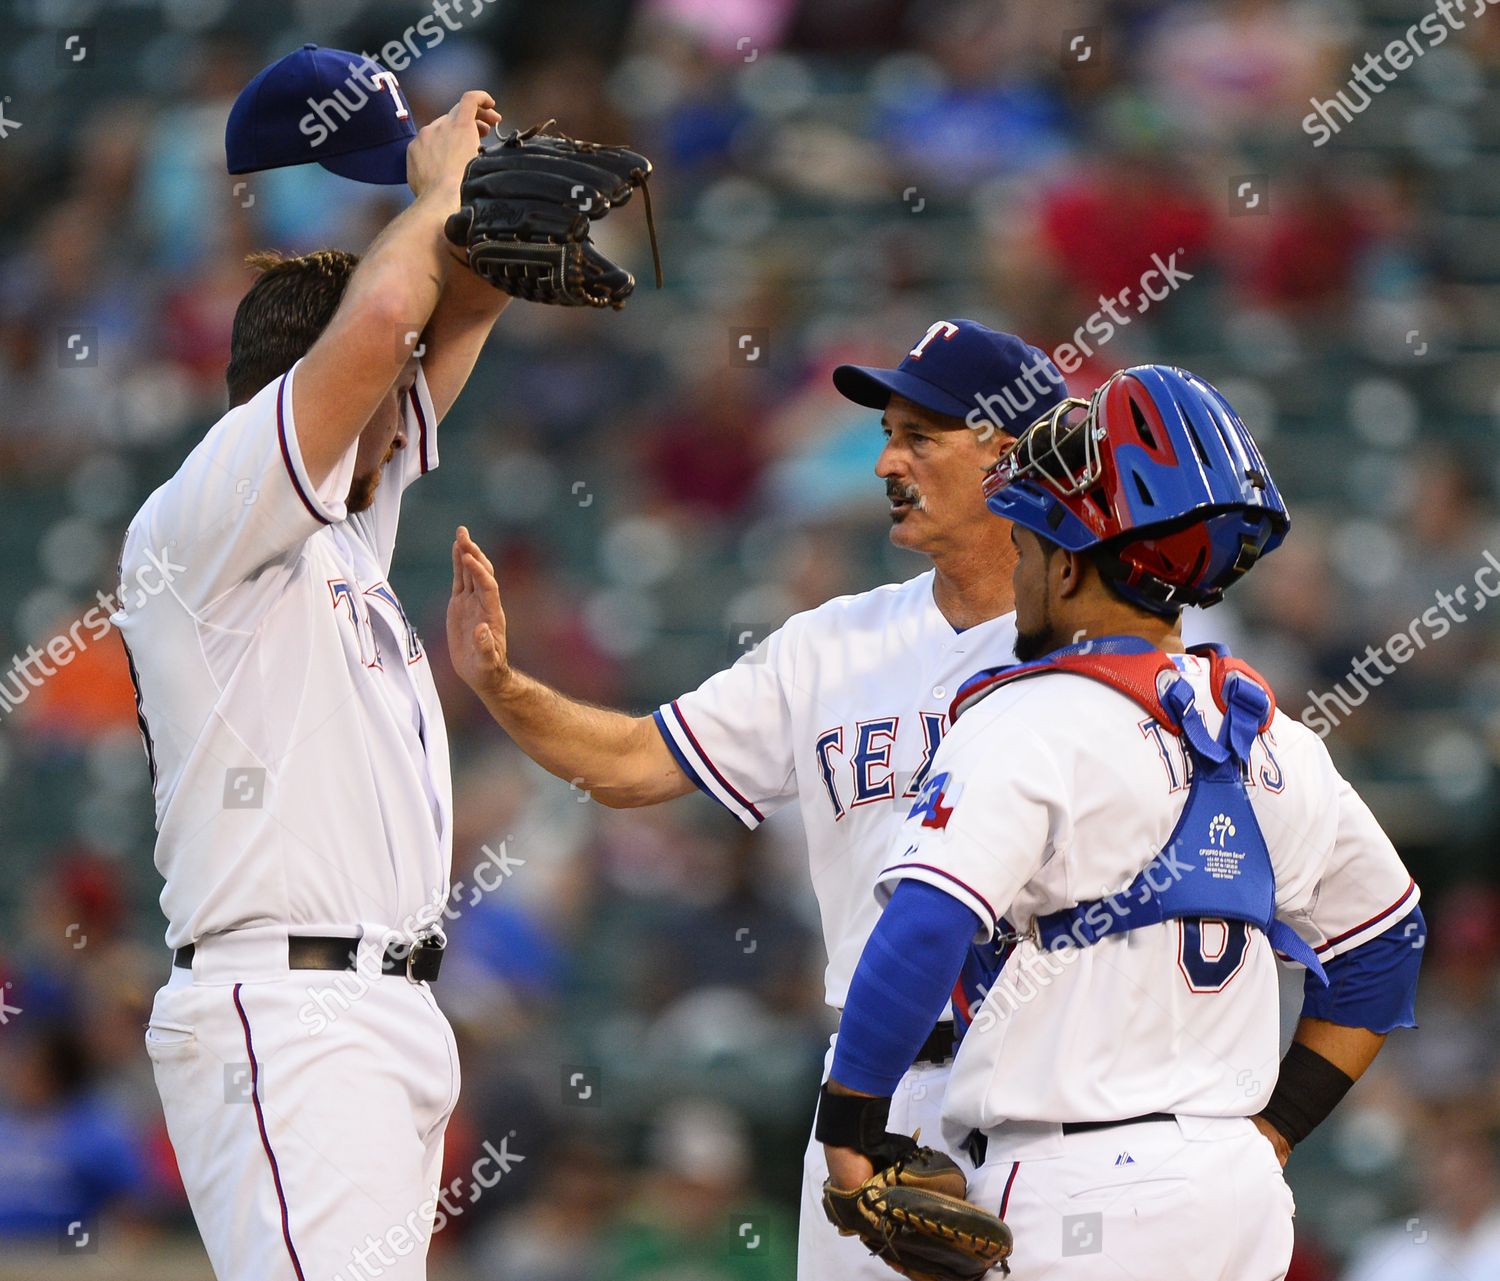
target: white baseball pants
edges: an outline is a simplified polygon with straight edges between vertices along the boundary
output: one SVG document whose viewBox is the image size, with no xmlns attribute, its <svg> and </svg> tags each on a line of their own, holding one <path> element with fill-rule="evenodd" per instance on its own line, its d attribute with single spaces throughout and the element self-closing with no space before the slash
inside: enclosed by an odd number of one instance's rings
<svg viewBox="0 0 1500 1281">
<path fill-rule="evenodd" d="M 970 1199 L 1002 1216 L 1015 1234 L 1010 1281 L 1281 1281 L 1289 1265 L 1293 1241 L 1293 1199 L 1270 1144 L 1245 1118 L 1201 1118 L 1140 1123 L 1058 1137 L 1042 1147 L 1052 1154 L 1032 1157 L 998 1143 L 971 1182 Z"/>
<path fill-rule="evenodd" d="M 805 1154 L 799 1217 L 797 1281 L 890 1281 L 896 1274 L 856 1238 L 841 1236 L 828 1220 L 821 1204 L 823 1184 L 828 1174 L 823 1145 L 812 1136 Z M 893 1133 L 911 1134 L 919 1130 L 922 1144 L 942 1150 L 943 1144 L 940 1121 L 944 1093 L 952 1065 L 951 1061 L 940 1065 L 918 1065 L 909 1070 L 892 1097 L 888 1129 Z M 832 1048 L 825 1063 L 825 1079 L 832 1062 Z M 968 1170 L 968 1163 L 961 1154 L 951 1154 Z"/>
<path fill-rule="evenodd" d="M 285 930 L 251 928 L 200 942 L 190 970 L 176 968 L 156 996 L 145 1040 L 188 1199 L 218 1281 L 424 1281 L 427 1247 L 437 1211 L 444 1131 L 460 1087 L 457 1054 L 451 1030 L 427 986 L 379 971 L 380 937 L 367 931 L 355 971 L 288 970 Z"/>
</svg>

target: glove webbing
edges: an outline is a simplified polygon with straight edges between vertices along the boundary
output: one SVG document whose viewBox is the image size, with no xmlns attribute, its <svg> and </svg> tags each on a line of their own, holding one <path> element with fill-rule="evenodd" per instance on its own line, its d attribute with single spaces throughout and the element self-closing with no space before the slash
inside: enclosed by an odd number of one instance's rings
<svg viewBox="0 0 1500 1281">
<path fill-rule="evenodd" d="M 905 1206 L 888 1202 L 882 1207 L 888 1217 L 903 1224 L 917 1226 L 931 1234 L 957 1243 L 970 1250 L 989 1244 L 987 1237 L 982 1239 L 973 1233 L 961 1231 L 950 1224 L 928 1217 Z M 894 1236 L 895 1228 L 887 1228 L 887 1244 Z"/>
<path fill-rule="evenodd" d="M 649 189 L 649 176 L 638 168 L 630 172 L 631 177 L 638 177 L 643 203 L 653 261 L 656 289 L 663 289 L 664 281 Z M 580 152 L 614 149 L 604 144 L 578 141 L 560 130 L 555 136 L 562 138 Z M 516 141 L 522 143 L 555 125 L 555 117 L 516 134 Z"/>
</svg>

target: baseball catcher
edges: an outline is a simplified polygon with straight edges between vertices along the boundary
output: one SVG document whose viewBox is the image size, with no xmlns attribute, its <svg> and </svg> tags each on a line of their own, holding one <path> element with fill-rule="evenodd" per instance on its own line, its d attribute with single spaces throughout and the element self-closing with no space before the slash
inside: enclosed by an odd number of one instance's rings
<svg viewBox="0 0 1500 1281">
<path fill-rule="evenodd" d="M 1395 1029 L 1415 1026 L 1414 998 L 1427 931 L 1411 872 L 1312 730 L 1277 708 L 1270 684 L 1221 646 L 1183 644 L 1182 609 L 1215 602 L 1285 539 L 1291 519 L 1250 431 L 1217 389 L 1184 369 L 1150 364 L 1118 372 L 1086 401 L 1067 398 L 1027 429 L 985 480 L 988 507 L 1012 527 L 1018 663 L 978 672 L 960 687 L 928 775 L 875 885 L 884 907 L 848 986 L 826 1092 L 845 1109 L 887 1107 L 928 1028 L 950 1006 L 966 1025 L 943 1100 L 941 1131 L 973 1160 L 972 1200 L 997 1211 L 1015 1230 L 1019 1276 L 1084 1281 L 1285 1278 L 1293 1250 L 1294 1202 L 1281 1170 L 1291 1151 L 1333 1112 Z M 853 1189 L 883 1163 L 857 1141 L 868 1130 L 832 1120 L 823 1137 L 834 1186 Z M 1282 1058 L 1278 954 L 1305 967 L 1302 1012 L 1291 1047 Z M 1225 1065 L 1277 1063 L 1280 1071 L 1240 1074 Z"/>
<path fill-rule="evenodd" d="M 887 1132 L 889 1101 L 835 1093 L 825 1089 L 820 1099 L 816 1134 L 825 1143 L 858 1151 L 876 1168 L 873 1174 L 853 1188 L 838 1188 L 831 1177 L 823 1186 L 823 1207 L 828 1218 L 842 1235 L 858 1237 L 867 1248 L 895 1271 L 916 1281 L 978 1281 L 998 1265 L 1006 1274 L 1013 1243 L 1011 1231 L 1001 1219 L 967 1200 L 967 1180 L 956 1163 L 944 1154 L 918 1145 L 916 1138 Z"/>
<path fill-rule="evenodd" d="M 461 186 L 461 208 L 446 221 L 446 239 L 463 251 L 470 270 L 504 293 L 530 301 L 554 305 L 621 309 L 636 285 L 633 275 L 602 254 L 590 239 L 591 224 L 628 200 L 637 187 L 642 191 L 658 289 L 663 281 L 647 182 L 653 166 L 643 155 L 623 147 L 588 142 L 543 132 L 556 122 L 551 120 L 527 130 L 502 136 L 498 144 L 483 150 L 468 164 Z"/>
</svg>

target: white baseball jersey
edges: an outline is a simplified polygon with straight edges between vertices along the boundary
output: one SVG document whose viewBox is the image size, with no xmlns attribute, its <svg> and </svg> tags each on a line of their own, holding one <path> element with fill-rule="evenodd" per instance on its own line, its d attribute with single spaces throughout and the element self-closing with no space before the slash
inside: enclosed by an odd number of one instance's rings
<svg viewBox="0 0 1500 1281">
<path fill-rule="evenodd" d="M 1261 931 L 1235 923 L 1171 921 L 1105 937 L 1094 945 L 1046 954 L 1024 937 L 1007 961 L 962 1042 L 945 1099 L 948 1125 L 988 1129 L 1006 1120 L 1049 1122 L 1105 1120 L 1163 1112 L 1199 1117 L 1244 1117 L 1263 1108 L 1276 1080 L 1279 1058 L 1278 989 L 1275 954 Z M 984 940 L 1002 916 L 1024 936 L 1038 916 L 1123 891 L 1167 843 L 1189 792 L 1183 743 L 1122 694 L 1086 676 L 1046 674 L 1000 687 L 963 713 L 937 753 L 930 775 L 946 825 L 909 817 L 878 880 L 877 896 L 885 900 L 903 877 L 927 882 L 959 898 L 979 916 Z M 1279 914 L 1327 960 L 1386 930 L 1416 905 L 1417 887 L 1372 815 L 1334 767 L 1321 741 L 1303 725 L 1279 712 L 1253 748 L 1248 795 L 1270 851 Z M 1222 720 L 1210 691 L 1206 659 L 1178 658 L 1213 733 Z"/>
<path fill-rule="evenodd" d="M 158 834 L 156 850 L 169 947 L 247 925 L 280 924 L 300 933 L 346 933 L 352 924 L 413 930 L 436 918 L 448 892 L 451 845 L 451 789 L 444 722 L 426 655 L 387 579 L 404 486 L 437 465 L 435 413 L 421 371 L 403 406 L 407 444 L 387 463 L 371 508 L 349 516 L 344 505 L 355 466 L 356 443 L 319 488 L 309 482 L 292 417 L 296 366 L 213 426 L 174 476 L 150 496 L 131 524 L 122 554 L 121 581 L 128 584 L 151 553 L 166 553 L 182 571 L 157 595 L 123 591 L 115 622 L 130 654 L 152 775 Z"/>
<path fill-rule="evenodd" d="M 949 705 L 960 683 L 977 669 L 1014 661 L 1014 614 L 1007 614 L 959 632 L 945 619 L 933 600 L 932 570 L 907 581 L 836 599 L 796 616 L 736 663 L 657 711 L 656 721 L 679 764 L 695 783 L 751 828 L 791 800 L 800 807 L 829 962 L 824 980 L 828 1004 L 841 1008 L 855 967 L 880 912 L 869 891 L 947 730 Z"/>
</svg>

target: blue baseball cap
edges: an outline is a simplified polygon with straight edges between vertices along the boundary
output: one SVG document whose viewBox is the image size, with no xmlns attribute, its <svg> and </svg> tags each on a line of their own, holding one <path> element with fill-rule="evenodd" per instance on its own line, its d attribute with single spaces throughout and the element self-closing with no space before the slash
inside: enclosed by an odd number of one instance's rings
<svg viewBox="0 0 1500 1281">
<path fill-rule="evenodd" d="M 1064 377 L 1045 353 L 1012 334 L 997 331 L 970 319 L 935 321 L 894 369 L 843 364 L 834 369 L 833 380 L 838 392 L 854 402 L 873 409 L 885 409 L 893 393 L 934 412 L 964 419 L 973 427 L 987 420 L 1015 436 L 1068 395 Z"/>
<path fill-rule="evenodd" d="M 407 147 L 416 132 L 409 107 L 394 74 L 363 55 L 309 43 L 261 70 L 239 95 L 229 113 L 225 138 L 228 172 L 238 174 L 317 161 L 329 171 L 364 183 L 405 184 Z"/>
</svg>

